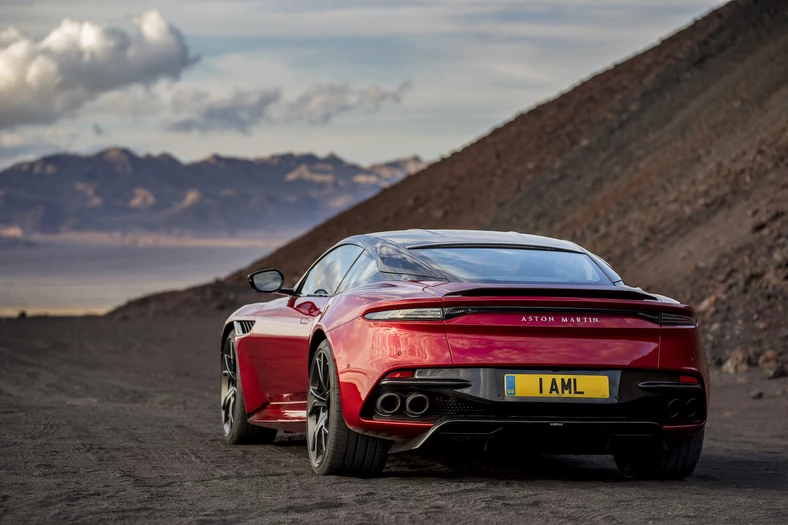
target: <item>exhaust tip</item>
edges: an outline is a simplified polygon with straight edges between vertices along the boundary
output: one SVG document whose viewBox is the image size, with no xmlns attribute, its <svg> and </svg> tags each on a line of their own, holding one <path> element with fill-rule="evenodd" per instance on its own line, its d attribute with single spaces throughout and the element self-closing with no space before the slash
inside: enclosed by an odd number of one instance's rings
<svg viewBox="0 0 788 525">
<path fill-rule="evenodd" d="M 678 399 L 673 399 L 667 404 L 666 413 L 669 418 L 676 418 L 680 413 L 684 407 L 682 402 Z"/>
<path fill-rule="evenodd" d="M 407 415 L 415 417 L 424 414 L 429 408 L 429 399 L 426 395 L 417 393 L 418 394 L 413 394 L 408 397 L 405 403 L 405 411 Z"/>
<path fill-rule="evenodd" d="M 399 395 L 392 393 L 385 393 L 378 397 L 375 405 L 375 409 L 378 414 L 386 416 L 392 415 L 400 409 L 401 403 Z"/>
<path fill-rule="evenodd" d="M 686 417 L 691 418 L 697 415 L 700 407 L 700 402 L 695 398 L 690 398 L 686 403 L 686 409 L 685 413 Z"/>
</svg>

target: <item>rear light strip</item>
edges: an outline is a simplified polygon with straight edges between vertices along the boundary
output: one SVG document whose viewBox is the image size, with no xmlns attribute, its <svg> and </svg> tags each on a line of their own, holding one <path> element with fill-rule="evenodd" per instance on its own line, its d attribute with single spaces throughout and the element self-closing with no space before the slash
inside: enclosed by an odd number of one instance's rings
<svg viewBox="0 0 788 525">
<path fill-rule="evenodd" d="M 396 309 L 371 312 L 364 315 L 366 319 L 376 321 L 380 320 L 399 321 L 426 321 L 447 320 L 473 314 L 508 313 L 548 313 L 592 315 L 636 316 L 663 326 L 697 326 L 697 320 L 690 315 L 685 315 L 662 312 L 638 311 L 623 309 L 580 308 L 568 307 L 536 307 L 476 306 L 465 307 Z"/>
</svg>

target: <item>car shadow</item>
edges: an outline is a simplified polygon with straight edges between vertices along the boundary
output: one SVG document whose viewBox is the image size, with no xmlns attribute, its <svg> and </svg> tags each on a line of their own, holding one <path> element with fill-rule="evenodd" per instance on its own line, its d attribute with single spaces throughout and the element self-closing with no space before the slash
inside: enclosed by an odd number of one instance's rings
<svg viewBox="0 0 788 525">
<path fill-rule="evenodd" d="M 611 456 L 534 456 L 507 461 L 478 455 L 460 456 L 404 453 L 391 456 L 384 476 L 409 477 L 448 477 L 467 476 L 479 478 L 494 477 L 521 480 L 556 480 L 576 482 L 661 483 L 676 483 L 688 486 L 714 486 L 724 488 L 773 490 L 783 492 L 788 488 L 788 456 L 732 457 L 728 455 L 710 453 L 703 455 L 694 473 L 684 481 L 656 481 L 627 479 L 618 471 Z"/>
<path fill-rule="evenodd" d="M 503 478 L 518 480 L 557 480 L 573 482 L 651 483 L 655 481 L 626 479 L 617 469 L 611 456 L 572 456 L 526 455 L 519 457 L 446 450 L 419 452 L 407 452 L 391 455 L 382 477 L 391 478 L 433 478 L 437 479 L 460 478 Z M 748 488 L 783 491 L 788 490 L 788 454 L 771 454 L 733 451 L 723 454 L 711 451 L 703 453 L 699 465 L 690 477 L 682 481 L 660 481 L 656 483 L 677 483 L 687 486 L 705 486 L 712 485 L 725 488 L 744 489 Z M 294 455 L 307 458 L 306 441 L 304 434 L 286 434 L 282 433 L 273 446 Z"/>
</svg>

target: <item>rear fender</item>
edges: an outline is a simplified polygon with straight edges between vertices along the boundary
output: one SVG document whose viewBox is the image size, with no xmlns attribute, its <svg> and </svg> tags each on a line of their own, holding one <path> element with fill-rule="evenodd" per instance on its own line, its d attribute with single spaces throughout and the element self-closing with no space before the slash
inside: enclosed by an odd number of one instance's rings
<svg viewBox="0 0 788 525">
<path fill-rule="evenodd" d="M 340 382 L 340 393 L 343 413 L 346 424 L 353 430 L 383 437 L 403 438 L 403 424 L 398 424 L 396 435 L 387 434 L 387 422 L 380 423 L 360 420 L 361 410 L 371 390 L 385 374 L 394 369 L 403 369 L 452 365 L 451 355 L 445 335 L 444 325 L 441 321 L 401 322 L 373 322 L 360 317 L 328 331 L 328 336 L 331 342 Z M 425 424 L 413 424 L 413 435 L 424 432 Z"/>
<path fill-rule="evenodd" d="M 663 370 L 683 371 L 693 375 L 700 375 L 703 383 L 708 406 L 710 388 L 709 383 L 708 359 L 702 345 L 701 339 L 700 328 L 696 327 L 663 327 L 661 331 L 660 343 L 659 368 Z"/>
</svg>

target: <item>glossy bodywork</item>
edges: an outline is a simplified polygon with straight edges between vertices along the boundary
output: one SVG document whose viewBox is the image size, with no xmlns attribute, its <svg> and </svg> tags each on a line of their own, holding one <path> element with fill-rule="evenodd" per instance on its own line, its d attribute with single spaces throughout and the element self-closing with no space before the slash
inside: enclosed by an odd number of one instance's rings
<svg viewBox="0 0 788 525">
<path fill-rule="evenodd" d="M 331 344 L 339 376 L 342 410 L 347 426 L 358 432 L 403 442 L 425 435 L 436 422 L 414 419 L 390 419 L 365 416 L 372 392 L 389 373 L 399 370 L 457 367 L 496 367 L 529 370 L 659 370 L 681 372 L 697 378 L 708 402 L 708 370 L 697 326 L 663 326 L 649 315 L 667 313 L 692 316 L 692 309 L 667 298 L 647 295 L 635 289 L 612 286 L 608 289 L 577 290 L 579 297 L 560 287 L 508 286 L 506 292 L 485 289 L 483 285 L 440 281 L 429 276 L 421 280 L 394 280 L 369 284 L 329 297 L 284 296 L 269 302 L 245 306 L 228 318 L 224 335 L 240 320 L 255 321 L 250 332 L 237 336 L 237 350 L 244 400 L 252 423 L 292 431 L 304 431 L 308 365 L 311 353 L 325 337 Z M 366 313 L 399 308 L 438 308 L 459 313 L 454 317 L 433 321 L 372 321 L 365 318 Z M 692 424 L 662 425 L 670 437 L 702 430 L 705 421 Z M 396 232 L 408 239 L 408 232 Z M 427 242 L 416 238 L 410 243 Z"/>
</svg>

